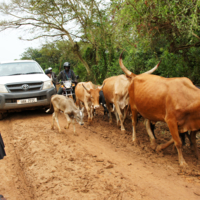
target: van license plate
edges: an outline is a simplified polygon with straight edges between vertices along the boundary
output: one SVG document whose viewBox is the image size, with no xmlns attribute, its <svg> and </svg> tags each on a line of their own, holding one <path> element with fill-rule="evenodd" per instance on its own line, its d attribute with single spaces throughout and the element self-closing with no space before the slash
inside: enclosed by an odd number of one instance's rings
<svg viewBox="0 0 200 200">
<path fill-rule="evenodd" d="M 17 100 L 17 104 L 21 104 L 32 103 L 37 102 L 37 98 L 32 98 L 28 99 L 25 99 Z"/>
</svg>

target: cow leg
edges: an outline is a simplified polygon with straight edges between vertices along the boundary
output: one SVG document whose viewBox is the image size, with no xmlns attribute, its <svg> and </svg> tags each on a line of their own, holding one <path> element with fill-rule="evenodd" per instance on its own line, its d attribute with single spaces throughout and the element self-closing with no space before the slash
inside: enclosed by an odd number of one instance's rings
<svg viewBox="0 0 200 200">
<path fill-rule="evenodd" d="M 124 111 L 123 122 L 124 122 L 127 116 L 128 108 L 128 106 L 125 106 Z"/>
<path fill-rule="evenodd" d="M 157 152 L 161 151 L 161 150 L 166 148 L 172 144 L 174 143 L 174 141 L 172 137 L 169 141 L 163 144 L 158 145 L 156 149 Z"/>
<path fill-rule="evenodd" d="M 51 129 L 54 130 L 54 126 L 55 118 L 55 111 L 52 115 L 52 122 Z"/>
<path fill-rule="evenodd" d="M 67 126 L 66 124 L 65 129 L 68 129 L 71 123 L 71 120 L 68 114 L 66 113 L 64 113 L 65 116 L 67 120 Z"/>
<path fill-rule="evenodd" d="M 186 143 L 185 140 L 186 131 L 185 133 L 181 133 L 180 136 L 182 143 L 182 144 L 184 147 Z"/>
<path fill-rule="evenodd" d="M 90 107 L 91 119 L 93 119 L 94 114 L 94 110 L 96 110 L 92 107 Z"/>
<path fill-rule="evenodd" d="M 101 105 L 103 106 L 104 110 L 104 119 L 107 113 L 108 117 L 109 118 L 108 112 L 109 114 L 109 112 L 106 106 L 106 104 Z"/>
<path fill-rule="evenodd" d="M 92 121 L 91 114 L 91 108 L 89 107 L 87 102 L 84 103 L 88 114 L 88 119 L 89 125 Z"/>
<path fill-rule="evenodd" d="M 76 100 L 75 104 L 80 110 L 80 102 L 78 98 L 76 96 Z"/>
<path fill-rule="evenodd" d="M 114 108 L 114 112 L 116 119 L 118 128 L 119 126 L 120 128 L 120 123 L 119 116 L 117 112 L 116 108 Z"/>
<path fill-rule="evenodd" d="M 184 159 L 182 153 L 182 144 L 179 134 L 177 124 L 175 118 L 174 120 L 170 118 L 169 120 L 166 120 L 167 123 L 173 139 L 178 152 L 179 162 L 181 167 L 186 167 L 187 165 L 187 164 Z"/>
<path fill-rule="evenodd" d="M 106 104 L 104 104 L 104 115 L 107 115 L 109 119 L 109 112 L 106 106 Z"/>
<path fill-rule="evenodd" d="M 94 108 L 93 111 L 93 116 L 96 116 L 96 113 Z"/>
<path fill-rule="evenodd" d="M 193 145 L 190 134 L 192 133 L 190 131 L 186 131 L 188 132 L 185 132 L 185 134 L 188 138 L 190 142 L 190 146 L 192 147 Z"/>
<path fill-rule="evenodd" d="M 137 111 L 135 109 L 131 109 L 132 113 L 132 117 L 131 115 L 132 121 L 132 132 L 133 130 L 132 135 L 132 140 L 136 145 L 137 141 L 136 132 L 137 116 Z"/>
<path fill-rule="evenodd" d="M 107 100 L 106 103 L 106 104 L 109 114 L 109 123 L 112 123 L 112 117 L 111 113 L 112 109 L 110 103 L 109 104 Z"/>
<path fill-rule="evenodd" d="M 145 118 L 145 123 L 147 132 L 150 138 L 151 146 L 151 148 L 155 150 L 157 145 L 156 142 L 155 138 L 152 132 L 151 127 L 150 120 L 146 119 Z"/>
<path fill-rule="evenodd" d="M 172 137 L 171 140 L 163 144 L 159 145 L 158 145 L 156 150 L 157 152 L 162 150 L 163 149 L 167 148 L 169 146 L 174 143 L 174 141 Z M 181 133 L 180 136 L 181 142 L 182 140 L 182 145 L 184 145 L 185 141 L 185 136 L 184 138 L 185 134 L 188 134 L 188 132 L 184 132 L 186 133 Z M 191 143 L 191 139 L 189 137 L 189 139 Z M 174 147 L 173 148 L 174 150 Z"/>
<path fill-rule="evenodd" d="M 59 125 L 58 118 L 58 112 L 54 112 L 55 114 L 55 119 L 57 124 L 58 130 L 59 128 L 59 133 L 61 133 L 61 129 Z"/>
<path fill-rule="evenodd" d="M 196 135 L 197 131 L 191 131 L 190 135 L 192 146 L 192 150 L 194 151 L 195 155 L 200 162 L 200 155 L 197 147 L 196 140 Z"/>
<path fill-rule="evenodd" d="M 155 128 L 155 123 L 151 122 L 150 123 L 150 127 L 152 132 L 155 139 L 157 139 L 154 132 Z"/>
<path fill-rule="evenodd" d="M 116 97 L 114 100 L 114 104 L 119 118 L 117 120 L 117 126 L 119 122 L 120 119 L 121 127 L 121 131 L 125 131 L 125 129 L 123 123 L 124 119 L 122 114 L 121 111 L 120 107 L 119 106 Z"/>
</svg>

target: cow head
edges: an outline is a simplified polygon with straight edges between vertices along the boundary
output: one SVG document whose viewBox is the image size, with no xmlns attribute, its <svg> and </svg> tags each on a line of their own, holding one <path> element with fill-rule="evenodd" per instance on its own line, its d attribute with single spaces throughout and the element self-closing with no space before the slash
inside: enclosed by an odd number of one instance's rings
<svg viewBox="0 0 200 200">
<path fill-rule="evenodd" d="M 75 113 L 74 117 L 76 120 L 80 125 L 84 125 L 83 119 L 84 117 L 84 106 L 80 111 L 79 109 L 75 111 Z"/>
<path fill-rule="evenodd" d="M 99 93 L 101 89 L 102 91 L 104 84 L 101 86 L 95 89 L 88 89 L 83 85 L 85 84 L 82 84 L 87 93 L 91 96 L 90 97 L 92 103 L 92 107 L 95 109 L 99 108 L 100 107 L 99 102 Z"/>
</svg>

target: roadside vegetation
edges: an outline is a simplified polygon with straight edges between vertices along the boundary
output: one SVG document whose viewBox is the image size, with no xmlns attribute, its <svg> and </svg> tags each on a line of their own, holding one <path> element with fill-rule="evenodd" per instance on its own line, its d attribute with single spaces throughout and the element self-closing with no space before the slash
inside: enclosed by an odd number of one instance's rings
<svg viewBox="0 0 200 200">
<path fill-rule="evenodd" d="M 160 0 L 152 0 L 148 1 L 142 0 L 62 0 L 11 0 L 10 3 L 0 3 L 0 13 L 10 17 L 6 20 L 0 20 L 0 31 L 11 28 L 23 28 L 28 34 L 24 34 L 22 39 L 27 40 L 33 40 L 41 37 L 48 38 L 47 42 L 36 49 L 29 48 L 21 55 L 21 59 L 34 59 L 45 69 L 52 66 L 54 72 L 58 73 L 62 68 L 63 63 L 67 61 L 71 63 L 73 69 L 83 82 L 90 80 L 97 84 L 101 84 L 104 79 L 111 76 L 122 74 L 118 61 L 121 52 L 124 48 L 123 59 L 124 65 L 134 73 L 139 74 L 153 67 L 162 59 L 162 62 L 159 68 L 155 73 L 164 77 L 187 77 L 191 79 L 195 85 L 200 85 L 200 20 L 200 0 L 184 0 L 180 1 Z"/>
</svg>

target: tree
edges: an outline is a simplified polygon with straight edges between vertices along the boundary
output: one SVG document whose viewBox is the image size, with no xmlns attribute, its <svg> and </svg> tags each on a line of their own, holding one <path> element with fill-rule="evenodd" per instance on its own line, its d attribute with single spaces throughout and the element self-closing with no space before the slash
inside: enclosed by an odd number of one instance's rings
<svg viewBox="0 0 200 200">
<path fill-rule="evenodd" d="M 21 59 L 24 60 L 34 60 L 38 61 L 38 59 L 42 57 L 42 55 L 39 51 L 38 49 L 29 48 L 21 55 Z"/>
<path fill-rule="evenodd" d="M 27 34 L 21 39 L 28 40 L 32 40 L 43 37 L 48 37 L 53 38 L 56 40 L 62 39 L 67 37 L 71 45 L 71 48 L 73 52 L 83 64 L 90 75 L 91 71 L 88 64 L 83 58 L 80 51 L 80 47 L 77 45 L 76 41 L 81 40 L 92 45 L 92 46 L 96 46 L 95 35 L 97 31 L 95 30 L 94 21 L 97 23 L 97 21 L 102 21 L 102 17 L 101 13 L 105 8 L 106 3 L 100 0 L 44 0 L 11 0 L 10 3 L 0 3 L 0 13 L 4 14 L 4 15 L 10 17 L 6 20 L 0 20 L 0 31 L 2 31 L 11 28 L 16 28 L 16 29 L 24 27 L 26 32 L 31 34 L 31 37 L 27 37 Z"/>
<path fill-rule="evenodd" d="M 192 47 L 200 47 L 200 2 L 199 0 L 185 0 L 181 1 L 161 0 L 152 0 L 148 1 L 140 0 L 112 0 L 112 4 L 110 9 L 114 19 L 113 20 L 117 27 L 118 32 L 118 36 L 122 36 L 131 44 L 136 44 L 140 41 L 149 45 L 155 46 L 159 39 L 160 38 L 164 39 L 169 42 L 169 48 L 170 52 L 177 52 L 180 50 L 188 49 Z"/>
<path fill-rule="evenodd" d="M 21 56 L 21 60 L 30 59 L 37 61 L 41 66 L 44 69 L 51 67 L 52 67 L 54 72 L 59 73 L 62 69 L 63 63 L 67 61 L 71 63 L 72 68 L 73 68 L 78 65 L 77 64 L 76 58 L 71 50 L 70 44 L 69 41 L 56 41 L 58 42 L 54 42 L 43 44 L 42 45 L 40 49 L 36 49 L 30 48 L 26 49 L 26 50 Z"/>
</svg>

